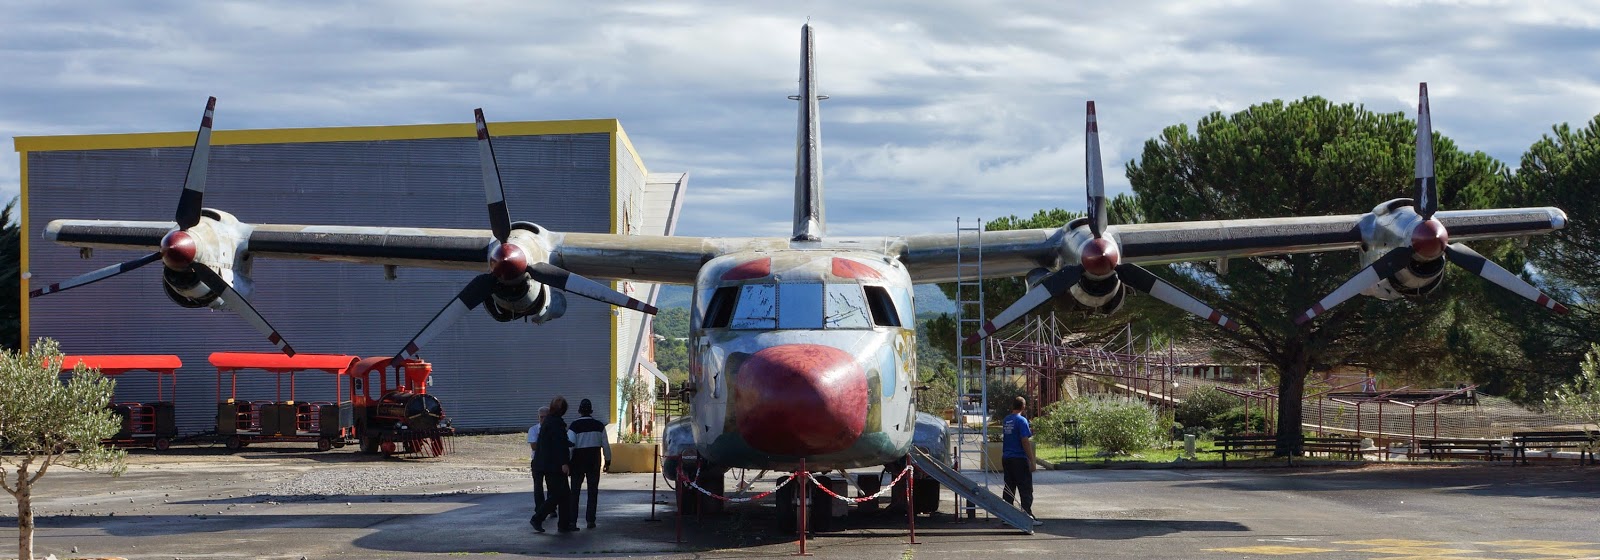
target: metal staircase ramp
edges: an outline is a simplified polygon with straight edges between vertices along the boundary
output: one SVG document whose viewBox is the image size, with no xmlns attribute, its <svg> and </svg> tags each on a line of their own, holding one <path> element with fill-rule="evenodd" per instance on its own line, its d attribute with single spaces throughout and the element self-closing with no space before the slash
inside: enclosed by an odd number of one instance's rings
<svg viewBox="0 0 1600 560">
<path fill-rule="evenodd" d="M 1004 500 L 976 482 L 928 455 L 921 449 L 913 447 L 911 457 L 916 469 L 934 478 L 960 496 L 977 505 L 995 517 L 1027 534 L 1034 534 L 1032 518 L 1020 509 Z"/>
</svg>

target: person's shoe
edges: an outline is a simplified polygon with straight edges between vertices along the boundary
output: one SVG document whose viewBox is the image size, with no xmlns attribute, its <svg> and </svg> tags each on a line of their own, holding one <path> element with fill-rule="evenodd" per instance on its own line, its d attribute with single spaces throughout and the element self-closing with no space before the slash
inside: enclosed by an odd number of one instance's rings
<svg viewBox="0 0 1600 560">
<path fill-rule="evenodd" d="M 1035 519 L 1032 520 L 1032 525 L 1038 527 L 1036 526 L 1041 526 L 1045 523 L 1041 520 Z"/>
<path fill-rule="evenodd" d="M 595 522 L 591 521 L 587 522 L 587 528 L 590 529 L 594 529 L 595 527 Z"/>
<path fill-rule="evenodd" d="M 530 523 L 533 527 L 537 533 L 543 533 L 546 531 L 543 527 L 541 522 L 536 518 L 531 518 Z"/>
<path fill-rule="evenodd" d="M 563 526 L 558 528 L 558 532 L 562 533 L 575 532 L 579 530 L 576 526 Z"/>
</svg>

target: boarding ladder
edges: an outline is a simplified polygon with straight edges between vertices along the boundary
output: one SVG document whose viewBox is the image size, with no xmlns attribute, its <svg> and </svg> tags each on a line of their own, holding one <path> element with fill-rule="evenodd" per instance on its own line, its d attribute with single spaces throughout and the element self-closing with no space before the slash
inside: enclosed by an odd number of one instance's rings
<svg viewBox="0 0 1600 560">
<path fill-rule="evenodd" d="M 987 467 L 990 463 L 987 444 L 989 437 L 988 420 L 987 343 L 965 344 L 966 338 L 983 328 L 985 313 L 983 289 L 982 246 L 983 221 L 979 218 L 973 226 L 964 226 L 958 216 L 956 224 L 956 248 L 957 374 L 956 433 L 953 457 L 956 468 L 974 469 L 983 473 L 978 484 L 984 492 L 988 492 L 989 478 Z M 974 518 L 979 505 L 968 496 L 964 504 L 957 502 L 957 515 L 964 509 L 968 518 Z M 973 429 L 966 425 L 968 415 L 978 415 L 980 428 Z"/>
</svg>

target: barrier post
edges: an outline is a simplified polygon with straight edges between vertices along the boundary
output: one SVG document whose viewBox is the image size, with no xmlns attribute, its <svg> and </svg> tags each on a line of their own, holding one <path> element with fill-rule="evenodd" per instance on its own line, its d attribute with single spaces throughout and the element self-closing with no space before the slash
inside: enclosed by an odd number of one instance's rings
<svg viewBox="0 0 1600 560">
<path fill-rule="evenodd" d="M 658 479 L 661 475 L 659 467 L 660 455 L 660 447 L 659 444 L 654 447 L 652 473 L 651 511 L 649 521 L 657 521 L 656 516 L 657 487 Z"/>
<path fill-rule="evenodd" d="M 799 501 L 799 551 L 796 556 L 812 556 L 806 551 L 807 530 L 807 496 L 809 476 L 805 466 L 805 461 L 802 457 L 800 464 L 800 471 L 794 475 L 799 482 L 797 493 Z"/>
<path fill-rule="evenodd" d="M 674 506 L 676 522 L 676 544 L 683 544 L 683 520 L 682 509 L 684 502 L 684 479 L 682 475 L 683 456 L 679 454 L 677 463 L 675 487 L 676 502 Z"/>
<path fill-rule="evenodd" d="M 914 545 L 918 543 L 915 536 L 915 519 L 916 509 L 914 493 L 914 482 L 915 474 L 910 455 L 908 453 L 906 468 L 907 502 L 908 522 L 910 534 L 910 544 Z"/>
</svg>

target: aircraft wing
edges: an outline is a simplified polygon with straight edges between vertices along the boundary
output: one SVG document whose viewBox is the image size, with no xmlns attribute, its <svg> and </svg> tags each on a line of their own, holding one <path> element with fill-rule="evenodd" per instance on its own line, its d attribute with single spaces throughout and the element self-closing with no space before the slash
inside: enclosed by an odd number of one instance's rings
<svg viewBox="0 0 1600 560">
<path fill-rule="evenodd" d="M 311 260 L 483 272 L 494 237 L 489 230 L 426 228 L 260 224 L 251 226 L 246 249 L 259 258 Z M 544 232 L 551 246 L 551 263 L 587 277 L 692 285 L 700 265 L 721 253 L 719 240 L 691 237 Z M 44 238 L 73 247 L 148 251 L 157 249 L 163 236 L 177 227 L 174 222 L 79 220 L 53 220 L 45 229 Z"/>
<path fill-rule="evenodd" d="M 1370 214 L 1110 225 L 1107 234 L 1116 238 L 1124 262 L 1151 264 L 1230 257 L 1243 257 L 1360 249 L 1364 231 L 1372 228 Z M 1062 244 L 1066 242 L 1070 233 L 1063 228 L 982 232 L 982 273 L 987 278 L 1023 275 L 1036 268 L 1059 269 Z M 1461 241 L 1525 236 L 1549 232 L 1565 226 L 1565 214 L 1557 208 L 1517 208 L 1509 209 L 1442 211 L 1435 215 L 1448 229 L 1452 240 Z M 950 282 L 957 280 L 957 242 L 954 233 L 907 236 L 900 254 L 916 283 Z M 966 245 L 964 258 L 971 260 L 975 254 L 975 235 L 961 240 Z"/>
</svg>

